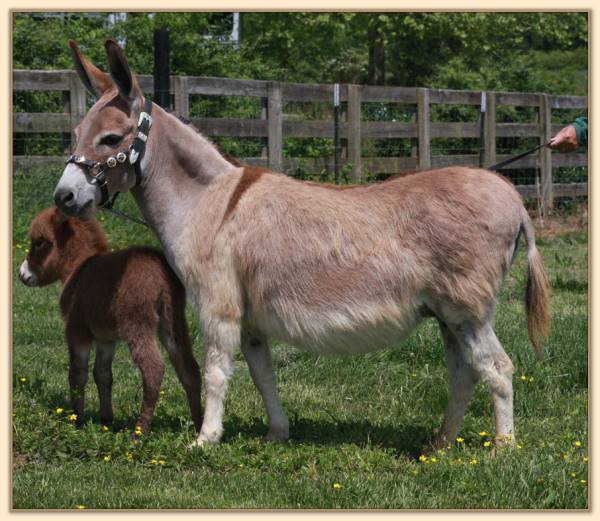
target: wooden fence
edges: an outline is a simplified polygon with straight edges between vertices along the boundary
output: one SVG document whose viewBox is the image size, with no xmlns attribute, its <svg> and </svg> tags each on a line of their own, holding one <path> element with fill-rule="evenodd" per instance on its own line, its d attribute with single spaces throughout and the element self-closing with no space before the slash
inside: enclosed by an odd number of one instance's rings
<svg viewBox="0 0 600 521">
<path fill-rule="evenodd" d="M 354 181 L 360 181 L 364 170 L 391 174 L 456 164 L 479 165 L 480 154 L 456 155 L 431 155 L 431 140 L 437 138 L 482 138 L 480 122 L 431 122 L 430 112 L 432 104 L 467 105 L 480 107 L 484 97 L 485 105 L 483 132 L 483 165 L 490 165 L 510 157 L 496 152 L 497 138 L 514 137 L 538 138 L 542 143 L 547 141 L 564 125 L 552 123 L 552 109 L 577 109 L 584 113 L 587 109 L 587 97 L 531 93 L 463 91 L 439 89 L 350 85 L 342 84 L 340 88 L 340 100 L 348 105 L 340 125 L 340 133 L 345 144 L 343 161 L 347 164 Z M 266 81 L 184 76 L 172 76 L 170 86 L 175 112 L 189 119 L 190 95 L 255 97 L 262 99 L 262 115 L 255 119 L 217 118 L 191 118 L 192 123 L 208 136 L 257 137 L 266 139 L 266 146 L 262 157 L 240 158 L 244 162 L 289 172 L 299 165 L 299 158 L 283 157 L 283 141 L 285 137 L 316 138 L 333 138 L 333 121 L 298 120 L 286 118 L 283 104 L 291 101 L 332 103 L 334 86 L 330 84 L 299 84 Z M 63 113 L 13 113 L 13 133 L 70 133 L 86 112 L 86 92 L 74 71 L 14 70 L 13 75 L 13 91 L 62 91 Z M 546 208 L 552 208 L 554 197 L 587 195 L 587 183 L 552 183 L 552 168 L 587 166 L 587 153 L 555 154 L 545 148 L 510 165 L 506 169 L 540 168 L 540 184 L 518 185 L 517 189 L 526 197 L 542 197 Z M 415 105 L 414 117 L 407 122 L 384 121 L 364 121 L 361 116 L 363 103 L 374 102 Z M 362 157 L 363 139 L 383 139 L 402 138 L 411 139 L 414 146 L 410 157 Z M 532 123 L 497 123 L 496 110 L 500 104 L 536 108 L 536 120 Z M 14 156 L 14 165 L 54 162 L 57 158 L 42 156 Z M 333 157 L 312 159 L 307 162 L 314 171 L 333 170 Z M 153 89 L 153 76 L 140 75 L 138 79 L 144 92 L 151 93 Z"/>
</svg>

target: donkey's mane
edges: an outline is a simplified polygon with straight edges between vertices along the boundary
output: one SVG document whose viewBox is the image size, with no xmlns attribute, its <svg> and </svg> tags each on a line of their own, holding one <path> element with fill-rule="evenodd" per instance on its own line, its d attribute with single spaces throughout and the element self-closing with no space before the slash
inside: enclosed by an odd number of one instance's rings
<svg viewBox="0 0 600 521">
<path fill-rule="evenodd" d="M 244 164 L 229 154 L 222 151 L 222 149 L 213 141 L 206 136 L 193 124 L 191 120 L 172 111 L 172 109 L 165 109 L 166 113 L 174 117 L 179 121 L 185 125 L 190 128 L 196 133 L 206 140 L 211 146 L 215 148 L 218 153 L 227 161 L 234 166 L 241 167 L 245 166 Z"/>
</svg>

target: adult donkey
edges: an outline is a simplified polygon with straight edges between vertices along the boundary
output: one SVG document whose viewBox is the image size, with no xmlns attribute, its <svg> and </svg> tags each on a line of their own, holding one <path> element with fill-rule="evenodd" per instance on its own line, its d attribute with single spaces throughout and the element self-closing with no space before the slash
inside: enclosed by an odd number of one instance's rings
<svg viewBox="0 0 600 521">
<path fill-rule="evenodd" d="M 147 103 L 120 47 L 110 39 L 105 43 L 112 80 L 84 57 L 74 42 L 70 42 L 77 71 L 84 84 L 98 99 L 76 130 L 76 147 L 53 194 L 60 210 L 71 215 L 83 215 L 119 192 L 131 190 L 144 217 L 159 238 L 170 263 L 183 282 L 198 311 L 204 337 L 206 403 L 203 424 L 196 443 L 217 442 L 222 436 L 223 402 L 231 373 L 233 352 L 239 344 L 263 399 L 269 419 L 268 440 L 285 440 L 288 436 L 288 420 L 278 397 L 268 340 L 278 340 L 321 354 L 354 354 L 395 346 L 410 334 L 424 317 L 435 316 L 441 327 L 449 374 L 449 397 L 444 423 L 432 444 L 433 448 L 453 441 L 478 379 L 488 384 L 494 404 L 497 442 L 514 439 L 512 374 L 514 367 L 491 328 L 497 294 L 514 257 L 521 232 L 527 240 L 528 280 L 526 303 L 530 341 L 539 354 L 549 328 L 547 281 L 530 219 L 517 192 L 508 182 L 488 171 L 458 167 L 423 172 L 379 183 L 346 189 L 294 180 L 284 175 L 257 168 L 232 166 L 206 138 L 162 109 Z"/>
</svg>

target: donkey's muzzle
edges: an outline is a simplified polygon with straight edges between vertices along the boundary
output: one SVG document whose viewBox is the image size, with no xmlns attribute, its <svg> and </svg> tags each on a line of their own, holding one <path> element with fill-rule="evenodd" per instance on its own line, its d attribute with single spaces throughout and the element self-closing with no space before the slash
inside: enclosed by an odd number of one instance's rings
<svg viewBox="0 0 600 521">
<path fill-rule="evenodd" d="M 71 190 L 63 188 L 57 188 L 54 193 L 54 200 L 57 207 L 63 212 L 70 215 L 74 214 L 76 209 L 76 202 L 74 194 Z"/>
</svg>

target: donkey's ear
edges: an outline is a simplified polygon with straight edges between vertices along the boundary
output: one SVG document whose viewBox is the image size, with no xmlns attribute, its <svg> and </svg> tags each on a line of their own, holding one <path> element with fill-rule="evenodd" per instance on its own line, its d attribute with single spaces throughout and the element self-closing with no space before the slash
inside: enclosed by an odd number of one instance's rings
<svg viewBox="0 0 600 521">
<path fill-rule="evenodd" d="M 69 40 L 69 44 L 73 57 L 76 70 L 81 80 L 87 89 L 95 96 L 99 98 L 105 92 L 114 86 L 109 77 L 94 65 L 82 54 L 74 40 Z"/>
<path fill-rule="evenodd" d="M 109 71 L 113 80 L 117 86 L 121 95 L 127 100 L 131 102 L 137 99 L 141 99 L 143 95 L 136 78 L 132 73 L 124 53 L 122 49 L 115 40 L 109 39 L 105 42 L 105 46 L 108 58 L 108 65 Z"/>
</svg>

